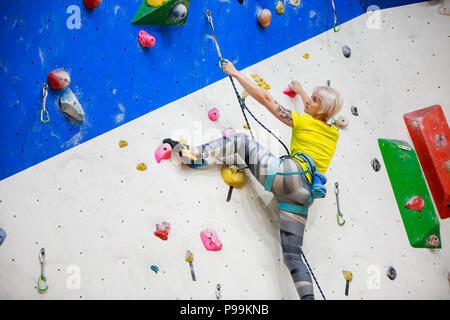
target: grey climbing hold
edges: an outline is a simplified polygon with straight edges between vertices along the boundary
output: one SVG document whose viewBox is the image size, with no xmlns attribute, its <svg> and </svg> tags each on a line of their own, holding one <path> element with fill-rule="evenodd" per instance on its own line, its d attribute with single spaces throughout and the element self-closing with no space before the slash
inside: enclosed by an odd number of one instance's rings
<svg viewBox="0 0 450 320">
<path fill-rule="evenodd" d="M 351 55 L 351 51 L 350 47 L 346 46 L 343 46 L 342 49 L 344 57 L 349 58 Z"/>
<path fill-rule="evenodd" d="M 70 88 L 66 88 L 63 94 L 59 99 L 59 105 L 62 111 L 70 117 L 76 121 L 80 122 L 84 121 L 84 111 L 78 100 Z"/>
<path fill-rule="evenodd" d="M 380 170 L 381 166 L 380 161 L 379 163 L 378 159 L 375 158 L 371 160 L 371 164 L 374 170 L 377 172 Z"/>
<path fill-rule="evenodd" d="M 397 274 L 395 269 L 391 266 L 389 266 L 387 270 L 387 275 L 389 279 L 393 280 L 395 279 Z"/>
<path fill-rule="evenodd" d="M 176 5 L 175 5 L 172 10 L 171 13 L 172 17 L 176 20 L 180 20 L 187 16 L 187 9 L 185 5 L 181 3 L 180 3 Z"/>
<path fill-rule="evenodd" d="M 354 116 L 358 116 L 359 114 L 358 115 L 358 111 L 357 107 L 353 106 L 351 108 L 351 112 Z"/>
<path fill-rule="evenodd" d="M 6 232 L 2 229 L 0 227 L 0 245 L 2 244 L 6 237 Z"/>
</svg>

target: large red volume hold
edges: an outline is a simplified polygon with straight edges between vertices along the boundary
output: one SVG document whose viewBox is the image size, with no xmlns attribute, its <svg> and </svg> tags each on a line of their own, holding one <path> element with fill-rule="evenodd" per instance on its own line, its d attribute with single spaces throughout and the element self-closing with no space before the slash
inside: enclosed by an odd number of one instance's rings
<svg viewBox="0 0 450 320">
<path fill-rule="evenodd" d="M 84 0 L 84 3 L 86 7 L 90 9 L 94 9 L 98 7 L 101 4 L 102 0 Z"/>
<path fill-rule="evenodd" d="M 447 121 L 440 105 L 433 105 L 433 106 L 406 113 L 403 117 L 406 124 L 422 168 L 439 214 L 442 219 L 450 217 L 450 175 L 446 167 L 446 162 L 450 160 L 450 131 Z"/>
</svg>

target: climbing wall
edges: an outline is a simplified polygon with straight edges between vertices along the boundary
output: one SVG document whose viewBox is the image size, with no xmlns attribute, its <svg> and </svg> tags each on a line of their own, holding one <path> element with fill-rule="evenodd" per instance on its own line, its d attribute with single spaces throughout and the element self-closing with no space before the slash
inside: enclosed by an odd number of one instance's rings
<svg viewBox="0 0 450 320">
<path fill-rule="evenodd" d="M 327 174 L 329 191 L 325 199 L 318 200 L 310 210 L 303 249 L 327 299 L 450 299 L 450 287 L 447 279 L 450 263 L 450 219 L 440 220 L 441 249 L 411 248 L 377 143 L 378 138 L 411 141 L 402 118 L 404 113 L 434 104 L 440 104 L 448 120 L 450 116 L 449 80 L 450 17 L 438 15 L 438 4 L 428 2 L 383 9 L 378 15 L 364 14 L 358 0 L 336 5 L 343 29 L 333 32 L 332 10 L 319 0 L 316 8 L 306 1 L 297 9 L 285 2 L 285 15 L 277 16 L 273 8 L 276 2 L 201 1 L 192 1 L 186 27 L 144 27 L 156 36 L 157 45 L 146 51 L 140 48 L 136 38 L 140 28 L 129 24 L 141 1 L 104 1 L 99 8 L 87 12 L 80 1 L 83 25 L 80 30 L 64 30 L 64 24 L 52 27 L 53 15 L 30 19 L 33 10 L 6 9 L 2 1 L 2 12 L 14 12 L 1 18 L 2 38 L 24 44 L 23 58 L 32 50 L 34 59 L 13 65 L 18 53 L 1 50 L 1 100 L 7 103 L 0 113 L 5 143 L 1 145 L 0 226 L 8 235 L 0 247 L 0 299 L 215 299 L 216 284 L 221 284 L 223 299 L 299 299 L 289 273 L 282 260 L 275 200 L 250 174 L 244 188 L 234 190 L 231 202 L 225 202 L 229 187 L 223 183 L 218 165 L 199 171 L 180 166 L 174 158 L 157 164 L 153 153 L 165 137 L 182 138 L 196 145 L 218 137 L 226 126 L 248 134 L 229 80 L 217 69 L 215 49 L 202 11 L 211 9 L 223 55 L 231 59 L 246 75 L 257 74 L 271 86 L 270 93 L 285 106 L 302 112 L 301 102 L 281 93 L 293 78 L 302 82 L 307 92 L 329 80 L 346 99 L 341 114 L 349 119 L 349 126 L 341 132 L 336 153 Z M 50 126 L 44 127 L 39 120 L 41 88 L 48 72 L 58 67 L 68 67 L 72 78 L 71 87 L 85 109 L 87 120 L 80 126 L 63 121 L 57 107 L 58 92 L 49 91 Z M 246 105 L 287 144 L 291 132 L 249 97 Z M 224 247 L 216 252 L 205 251 L 199 233 L 205 229 L 215 229 Z M 40 269 L 38 254 L 43 246 L 48 256 L 45 271 L 50 289 L 43 295 L 36 290 Z M 283 149 L 251 120 L 256 138 L 274 154 L 283 155 Z M 266 30 L 257 26 L 256 13 L 258 7 L 272 6 L 272 23 Z M 346 224 L 337 226 L 333 183 L 340 182 L 340 205 Z M 152 232 L 164 220 L 172 225 L 167 241 L 157 238 Z M 189 265 L 184 259 L 186 250 L 193 251 L 196 281 L 192 281 Z M 218 121 L 211 123 L 206 113 L 214 106 L 222 112 Z M 342 270 L 354 273 L 347 297 Z M 386 277 L 387 266 L 393 266 L 398 271 L 395 281 Z M 380 160 L 381 170 L 375 173 L 369 162 L 375 157 Z M 352 56 L 346 59 L 341 52 L 344 45 L 351 47 Z M 23 34 L 12 35 L 7 28 L 26 28 Z M 47 4 L 46 13 L 61 10 L 56 4 Z M 247 36 L 230 22 L 252 30 Z M 138 171 L 135 166 L 145 161 L 148 170 Z M 352 105 L 358 107 L 358 117 L 349 112 Z M 27 38 L 26 30 L 43 34 Z M 125 148 L 119 148 L 120 139 L 129 142 Z M 151 270 L 152 264 L 159 267 L 158 274 Z M 315 285 L 315 298 L 321 297 Z"/>
</svg>

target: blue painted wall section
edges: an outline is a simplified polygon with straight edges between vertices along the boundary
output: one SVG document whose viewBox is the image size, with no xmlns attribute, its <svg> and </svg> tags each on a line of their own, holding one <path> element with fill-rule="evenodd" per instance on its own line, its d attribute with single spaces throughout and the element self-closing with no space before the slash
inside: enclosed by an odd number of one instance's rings
<svg viewBox="0 0 450 320">
<path fill-rule="evenodd" d="M 0 145 L 0 181 L 23 170 L 197 90 L 225 77 L 217 67 L 217 54 L 212 40 L 206 36 L 212 34 L 205 15 L 207 8 L 211 10 L 213 19 L 223 56 L 235 62 L 237 69 L 243 69 L 332 28 L 333 24 L 333 13 L 330 0 L 303 1 L 298 9 L 285 1 L 285 14 L 277 15 L 275 11 L 276 1 L 246 0 L 241 4 L 236 0 L 192 0 L 186 26 L 134 26 L 130 24 L 142 0 L 104 0 L 96 10 L 86 9 L 82 0 L 36 1 L 17 0 L 13 2 L 0 0 L 0 115 L 2 141 Z M 51 121 L 42 125 L 40 121 L 40 111 L 42 107 L 42 88 L 49 72 L 58 68 L 65 68 L 71 76 L 70 86 L 85 110 L 85 122 L 80 125 L 74 124 L 67 120 L 60 111 L 57 102 L 61 92 L 49 89 L 47 107 Z M 359 0 L 335 0 L 339 22 L 343 23 L 363 13 L 363 9 Z M 81 29 L 69 29 L 65 23 L 72 13 L 67 13 L 67 7 L 77 5 L 81 10 Z M 269 8 L 272 12 L 272 21 L 267 29 L 262 29 L 256 21 L 258 8 Z M 141 48 L 138 42 L 138 32 L 143 29 L 156 37 L 156 45 L 148 49 Z"/>
</svg>

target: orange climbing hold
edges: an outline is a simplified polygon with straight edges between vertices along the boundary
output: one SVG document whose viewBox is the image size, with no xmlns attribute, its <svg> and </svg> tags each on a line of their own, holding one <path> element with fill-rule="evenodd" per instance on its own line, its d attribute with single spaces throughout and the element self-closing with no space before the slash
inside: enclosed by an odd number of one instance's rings
<svg viewBox="0 0 450 320">
<path fill-rule="evenodd" d="M 264 10 L 261 10 L 258 16 L 258 21 L 262 27 L 266 28 L 270 25 L 271 17 L 271 11 L 267 9 L 262 9 Z"/>
</svg>

